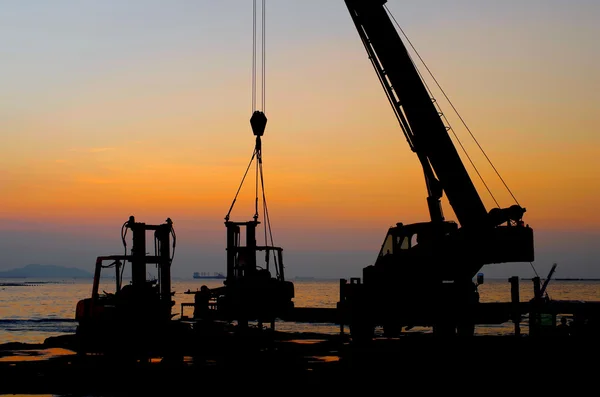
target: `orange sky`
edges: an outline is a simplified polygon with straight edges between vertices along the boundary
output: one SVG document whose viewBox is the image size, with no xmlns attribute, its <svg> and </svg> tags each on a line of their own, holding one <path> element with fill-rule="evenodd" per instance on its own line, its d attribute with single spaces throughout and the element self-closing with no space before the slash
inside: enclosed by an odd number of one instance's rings
<svg viewBox="0 0 600 397">
<path fill-rule="evenodd" d="M 7 224 L 14 220 L 69 224 L 125 220 L 131 213 L 152 223 L 170 217 L 188 222 L 213 222 L 217 234 L 252 153 L 254 142 L 248 121 L 251 114 L 249 21 L 243 8 L 217 25 L 206 12 L 198 14 L 196 24 L 170 8 L 166 22 L 180 27 L 165 37 L 168 25 L 152 33 L 141 20 L 126 28 L 118 12 L 93 19 L 95 30 L 57 14 L 56 22 L 47 22 L 48 37 L 32 35 L 29 40 L 8 42 L 19 49 L 11 59 L 0 99 L 0 125 L 5 139 L 0 147 L 0 218 Z M 571 24 L 558 16 L 566 10 L 537 10 L 524 4 L 517 10 L 512 2 L 495 11 L 482 4 L 442 20 L 429 14 L 426 7 L 445 5 L 431 2 L 418 6 L 389 1 L 389 6 L 520 204 L 527 208 L 526 221 L 537 230 L 595 231 L 599 226 L 600 168 L 599 101 L 595 95 L 600 87 L 597 68 L 600 52 L 591 36 L 600 34 L 592 16 L 599 8 L 584 2 L 568 11 L 581 18 Z M 298 237 L 337 225 L 374 231 L 367 245 L 379 244 L 387 227 L 399 221 L 428 221 L 422 172 L 416 157 L 409 149 L 342 2 L 336 7 L 323 8 L 307 33 L 306 20 L 285 12 L 304 12 L 299 5 L 273 5 L 268 41 L 266 113 L 269 119 L 263 142 L 266 191 L 273 228 L 289 233 L 282 238 L 310 251 L 324 238 L 310 237 L 303 244 Z M 451 123 L 503 207 L 514 203 L 455 117 Z M 31 14 L 15 5 L 14 15 L 23 22 L 0 29 L 0 36 L 16 37 L 34 24 Z M 252 175 L 248 176 L 248 194 L 240 198 L 234 213 L 245 220 L 253 215 Z M 472 176 L 488 208 L 493 204 L 474 172 Z M 439 92 L 433 91 L 448 116 L 452 111 Z M 143 15 L 150 22 L 160 14 L 158 8 Z M 225 10 L 213 5 L 214 15 L 224 17 Z M 343 251 L 344 240 L 331 244 Z M 539 16 L 533 23 L 522 14 Z M 112 36 L 110 26 L 122 29 Z M 214 37 L 206 34 L 210 27 L 215 28 Z M 447 219 L 455 216 L 446 208 Z"/>
</svg>

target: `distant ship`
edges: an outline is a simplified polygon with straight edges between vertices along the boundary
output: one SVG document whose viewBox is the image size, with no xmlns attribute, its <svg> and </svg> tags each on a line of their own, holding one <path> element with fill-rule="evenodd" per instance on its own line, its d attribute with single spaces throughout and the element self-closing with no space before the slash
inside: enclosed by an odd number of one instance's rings
<svg viewBox="0 0 600 397">
<path fill-rule="evenodd" d="M 193 278 L 196 279 L 224 279 L 227 277 L 221 273 L 217 272 L 215 272 L 211 274 L 208 272 L 194 272 L 193 274 Z"/>
</svg>

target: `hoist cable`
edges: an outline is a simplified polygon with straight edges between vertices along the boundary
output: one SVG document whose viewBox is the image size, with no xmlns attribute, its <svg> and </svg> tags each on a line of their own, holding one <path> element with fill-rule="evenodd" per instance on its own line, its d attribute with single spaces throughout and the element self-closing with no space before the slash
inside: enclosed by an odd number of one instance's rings
<svg viewBox="0 0 600 397">
<path fill-rule="evenodd" d="M 449 121 L 439 107 L 436 102 L 431 91 L 420 72 L 414 63 L 415 69 L 419 75 L 430 96 L 433 98 L 434 106 L 439 109 L 439 113 L 440 115 L 448 126 L 448 131 L 451 131 L 456 140 L 476 173 L 495 204 L 499 207 L 500 205 L 489 187 L 468 153 L 462 142 L 451 125 Z"/>
<path fill-rule="evenodd" d="M 254 220 L 256 221 L 258 218 L 258 196 L 259 180 L 258 182 L 259 174 L 259 167 L 261 160 L 261 152 L 258 150 L 256 150 L 257 155 L 257 159 L 255 173 L 255 209 Z"/>
<path fill-rule="evenodd" d="M 248 172 L 256 154 L 256 151 L 254 151 L 250 161 L 247 167 L 241 182 L 235 195 L 228 212 L 226 216 L 225 215 L 225 220 L 228 221 L 232 210 L 240 191 Z"/>
<path fill-rule="evenodd" d="M 530 264 L 536 276 L 539 277 L 539 276 L 532 262 L 530 262 Z"/>
<path fill-rule="evenodd" d="M 273 248 L 274 247 L 274 243 L 268 210 L 266 199 L 266 196 L 264 184 L 264 178 L 263 173 L 262 160 L 260 165 L 261 179 L 261 186 L 263 198 L 263 208 L 265 219 L 266 225 L 264 233 L 265 235 L 265 245 L 268 245 L 267 234 L 267 228 L 269 233 L 270 243 Z M 273 252 L 274 266 L 276 271 L 276 275 L 279 276 L 279 269 L 277 265 L 277 258 L 274 250 Z M 269 255 L 269 252 L 266 253 Z"/>
<path fill-rule="evenodd" d="M 261 40 L 260 49 L 261 53 L 260 57 L 261 67 L 260 107 L 263 112 L 265 111 L 266 103 L 266 33 L 266 0 L 262 0 L 261 19 Z M 252 64 L 252 113 L 257 109 L 257 76 L 258 72 L 257 63 L 258 58 L 257 53 L 257 29 L 258 25 L 257 20 L 257 1 L 253 0 L 253 27 Z"/>
<path fill-rule="evenodd" d="M 265 112 L 266 108 L 265 104 L 266 104 L 265 98 L 266 90 L 266 40 L 266 9 L 265 4 L 266 0 L 262 0 L 262 30 L 261 34 L 262 40 L 262 50 L 261 48 L 262 56 L 262 90 L 261 94 L 262 102 L 262 111 Z"/>
<path fill-rule="evenodd" d="M 498 177 L 514 200 L 517 205 L 520 205 L 518 201 L 509 188 L 500 174 L 495 167 L 482 147 L 474 136 L 470 129 L 451 101 L 434 76 L 411 42 L 385 4 L 384 6 L 400 31 L 403 35 L 434 81 L 464 126 Z M 458 138 L 453 130 L 454 137 Z M 475 167 L 472 161 L 471 164 Z M 466 152 L 463 146 L 463 150 Z"/>
<path fill-rule="evenodd" d="M 266 107 L 266 0 L 262 0 L 261 4 L 262 8 L 261 13 L 260 33 L 261 37 L 260 48 L 261 76 L 257 77 L 258 71 L 257 63 L 259 58 L 257 53 L 258 47 L 257 29 L 259 25 L 257 21 L 258 12 L 257 7 L 257 1 L 253 0 L 253 4 L 252 65 L 252 109 L 253 115 L 257 110 L 257 104 L 264 114 Z M 253 158 L 256 157 L 257 161 L 255 173 L 255 209 L 254 220 L 257 221 L 259 214 L 259 189 L 261 190 L 262 196 L 262 208 L 265 220 L 264 230 L 265 246 L 268 246 L 268 242 L 269 236 L 273 246 L 273 239 L 266 201 L 266 195 L 264 187 L 264 180 L 262 160 L 262 146 L 258 135 Z M 261 78 L 260 87 L 260 102 L 257 100 L 258 90 L 257 78 Z M 266 257 L 267 265 L 269 260 L 271 250 L 267 248 Z M 226 219 L 227 220 L 236 200 L 235 198 Z M 242 178 L 242 185 L 250 166 L 249 164 L 243 179 Z M 274 259 L 275 265 L 277 265 L 277 258 L 274 253 Z M 277 266 L 275 266 L 277 274 L 280 274 Z M 236 192 L 236 199 L 238 194 Z M 238 192 L 241 188 L 241 184 Z"/>
<path fill-rule="evenodd" d="M 252 112 L 256 111 L 256 0 L 253 0 L 253 33 L 252 56 Z"/>
</svg>

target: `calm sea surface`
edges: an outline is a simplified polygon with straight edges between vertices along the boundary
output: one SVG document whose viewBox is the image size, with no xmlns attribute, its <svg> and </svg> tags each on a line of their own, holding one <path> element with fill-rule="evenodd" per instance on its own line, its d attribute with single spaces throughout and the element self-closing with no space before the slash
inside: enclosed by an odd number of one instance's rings
<svg viewBox="0 0 600 397">
<path fill-rule="evenodd" d="M 92 279 L 63 280 L 53 279 L 0 279 L 0 343 L 12 342 L 41 343 L 48 337 L 71 333 L 75 333 L 76 323 L 74 317 L 77 301 L 91 295 Z M 339 298 L 339 280 L 293 280 L 295 287 L 294 303 L 296 307 L 317 307 L 334 308 Z M 551 281 L 548 287 L 550 299 L 600 301 L 600 281 Z M 222 280 L 191 280 L 173 280 L 172 287 L 176 303 L 172 311 L 179 315 L 182 302 L 193 302 L 193 295 L 183 293 L 188 290 L 194 291 L 205 285 L 212 287 L 222 286 Z M 510 301 L 510 285 L 507 280 L 486 280 L 484 284 L 479 286 L 480 298 L 482 302 Z M 339 332 L 339 326 L 332 324 L 301 324 L 280 322 L 276 324 L 276 329 L 287 331 L 318 332 L 332 334 Z M 513 331 L 512 323 L 497 326 L 477 328 L 476 333 L 508 333 Z M 522 302 L 531 299 L 533 295 L 532 281 L 522 280 L 520 284 Z M 101 285 L 100 290 L 114 291 L 114 282 L 107 278 Z M 191 316 L 193 308 L 186 308 L 183 314 Z M 8 283 L 24 284 L 28 285 L 7 286 Z"/>
</svg>

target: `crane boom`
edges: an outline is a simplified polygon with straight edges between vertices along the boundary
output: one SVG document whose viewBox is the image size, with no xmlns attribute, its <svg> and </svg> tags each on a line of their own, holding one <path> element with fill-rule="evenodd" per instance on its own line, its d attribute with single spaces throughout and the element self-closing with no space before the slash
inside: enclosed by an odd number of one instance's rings
<svg viewBox="0 0 600 397">
<path fill-rule="evenodd" d="M 443 221 L 440 200 L 444 191 L 461 227 L 477 229 L 488 226 L 496 226 L 505 222 L 520 221 L 525 211 L 517 204 L 505 209 L 494 208 L 488 213 L 449 135 L 438 110 L 394 25 L 388 15 L 384 6 L 387 0 L 344 0 L 347 6 L 360 37 L 412 150 L 416 153 L 424 170 L 427 188 L 429 193 L 428 202 L 431 221 Z"/>
</svg>

